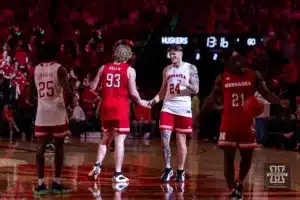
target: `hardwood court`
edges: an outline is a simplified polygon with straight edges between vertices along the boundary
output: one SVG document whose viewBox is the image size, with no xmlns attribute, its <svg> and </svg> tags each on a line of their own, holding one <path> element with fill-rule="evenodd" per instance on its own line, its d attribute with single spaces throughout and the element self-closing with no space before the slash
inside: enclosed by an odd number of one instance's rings
<svg viewBox="0 0 300 200">
<path fill-rule="evenodd" d="M 159 180 L 163 167 L 163 163 L 159 140 L 152 140 L 146 141 L 135 139 L 126 139 L 126 150 L 124 168 L 125 173 L 130 179 L 129 185 L 122 191 L 123 185 L 112 184 L 111 178 L 113 171 L 113 155 L 112 151 L 108 152 L 107 158 L 103 161 L 104 168 L 99 180 L 95 183 L 88 181 L 86 176 L 94 163 L 97 152 L 97 138 L 92 144 L 78 139 L 73 139 L 70 143 L 66 144 L 65 164 L 62 182 L 67 186 L 73 189 L 72 193 L 61 197 L 48 195 L 40 199 L 119 199 L 187 199 L 226 199 L 227 192 L 222 169 L 222 151 L 217 148 L 212 144 L 202 143 L 196 140 L 190 140 L 188 146 L 188 154 L 186 166 L 187 170 L 187 181 L 183 184 L 172 181 L 168 184 L 163 184 Z M 290 199 L 300 199 L 300 175 L 297 164 L 300 157 L 296 152 L 284 151 L 269 149 L 262 149 L 256 151 L 253 165 L 245 187 L 245 199 L 261 200 Z M 36 185 L 35 166 L 35 144 L 33 143 L 19 141 L 11 144 L 6 141 L 0 141 L 0 191 L 1 199 L 35 199 L 31 189 Z M 277 189 L 271 191 L 264 188 L 264 163 L 286 163 L 291 165 L 292 174 L 291 175 L 291 190 L 287 191 Z M 46 166 L 45 173 L 47 185 L 51 185 L 54 159 L 54 154 L 50 153 L 46 153 Z M 175 141 L 172 142 L 172 163 L 175 168 L 176 156 Z"/>
</svg>

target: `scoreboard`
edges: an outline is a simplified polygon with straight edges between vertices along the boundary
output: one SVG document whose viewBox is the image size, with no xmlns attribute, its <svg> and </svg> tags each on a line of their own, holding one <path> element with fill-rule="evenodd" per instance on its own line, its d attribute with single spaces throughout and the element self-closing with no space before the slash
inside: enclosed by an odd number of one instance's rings
<svg viewBox="0 0 300 200">
<path fill-rule="evenodd" d="M 196 60 L 200 60 L 202 54 L 210 53 L 211 59 L 215 60 L 219 60 L 220 56 L 224 51 L 233 50 L 244 51 L 247 49 L 252 48 L 256 46 L 264 44 L 264 37 L 257 35 L 253 35 L 247 34 L 249 35 L 215 34 L 197 34 L 199 35 L 183 36 L 161 36 L 159 39 L 159 43 L 164 46 L 168 46 L 177 44 L 180 45 L 194 48 L 195 53 L 194 58 Z"/>
</svg>

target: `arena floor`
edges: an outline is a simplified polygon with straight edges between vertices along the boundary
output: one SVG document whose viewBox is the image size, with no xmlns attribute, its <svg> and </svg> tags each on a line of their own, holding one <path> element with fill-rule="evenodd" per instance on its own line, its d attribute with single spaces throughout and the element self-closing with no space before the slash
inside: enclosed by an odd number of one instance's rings
<svg viewBox="0 0 300 200">
<path fill-rule="evenodd" d="M 188 145 L 187 170 L 187 181 L 183 184 L 178 184 L 173 181 L 168 184 L 163 184 L 158 180 L 162 172 L 163 164 L 159 140 L 150 140 L 146 141 L 137 139 L 126 139 L 126 150 L 124 168 L 125 173 L 130 179 L 129 185 L 123 191 L 117 190 L 123 186 L 113 185 L 111 179 L 113 171 L 113 155 L 111 150 L 104 161 L 104 169 L 99 179 L 95 184 L 87 179 L 87 174 L 94 163 L 97 151 L 97 139 L 93 139 L 88 142 L 83 140 L 73 139 L 66 145 L 65 164 L 62 182 L 67 186 L 73 189 L 72 193 L 61 197 L 48 195 L 40 199 L 113 199 L 117 200 L 122 199 L 136 199 L 140 200 L 145 199 L 205 199 L 209 200 L 218 199 L 226 199 L 227 192 L 222 169 L 222 151 L 217 148 L 212 144 L 199 142 L 196 140 L 190 140 Z M 274 199 L 300 199 L 300 175 L 297 164 L 299 161 L 300 155 L 295 152 L 275 150 L 273 149 L 261 149 L 256 151 L 254 163 L 247 179 L 245 197 L 244 199 L 261 200 Z M 0 191 L 1 199 L 34 199 L 32 188 L 36 185 L 35 168 L 35 151 L 36 145 L 33 143 L 18 141 L 11 144 L 3 139 L 0 143 Z M 274 189 L 272 190 L 265 189 L 264 184 L 266 172 L 264 166 L 271 163 L 283 163 L 288 164 L 291 168 L 291 174 L 289 174 L 291 181 L 291 190 Z M 45 174 L 48 185 L 50 185 L 53 169 L 54 157 L 54 153 L 46 153 L 46 165 Z M 172 143 L 172 162 L 176 164 L 176 157 L 175 140 Z M 284 177 L 282 181 L 287 182 L 288 177 Z"/>
</svg>

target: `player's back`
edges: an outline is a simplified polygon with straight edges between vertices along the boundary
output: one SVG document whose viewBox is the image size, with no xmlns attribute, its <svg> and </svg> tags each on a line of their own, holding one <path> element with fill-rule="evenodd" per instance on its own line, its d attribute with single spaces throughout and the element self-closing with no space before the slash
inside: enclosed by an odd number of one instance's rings
<svg viewBox="0 0 300 200">
<path fill-rule="evenodd" d="M 34 79 L 37 91 L 38 103 L 36 120 L 35 124 L 41 126 L 52 126 L 61 125 L 66 123 L 66 110 L 64 101 L 63 88 L 60 83 L 58 76 L 58 70 L 61 66 L 60 64 L 53 62 L 47 63 L 41 63 L 35 67 L 34 75 Z"/>
<path fill-rule="evenodd" d="M 101 88 L 102 86 L 101 95 L 101 116 L 108 119 L 117 119 L 120 117 L 128 116 L 129 112 L 129 105 L 128 82 L 128 71 L 129 65 L 125 63 L 109 63 L 103 66 L 103 70 L 101 74 Z"/>
<path fill-rule="evenodd" d="M 193 115 L 191 113 L 191 94 L 189 90 L 185 87 L 180 84 L 182 82 L 189 81 L 190 75 L 190 64 L 184 61 L 183 65 L 177 68 L 172 65 L 167 66 L 165 70 L 165 76 L 167 84 L 167 89 L 165 99 L 163 105 L 163 111 L 171 112 L 171 113 L 189 117 L 189 116 Z"/>
<path fill-rule="evenodd" d="M 243 114 L 243 109 L 244 101 L 249 97 L 254 95 L 255 91 L 255 80 L 256 80 L 255 76 L 255 72 L 249 69 L 245 69 L 245 72 L 241 75 L 236 75 L 229 72 L 224 72 L 222 76 L 222 83 L 223 99 L 224 107 L 222 119 L 221 131 L 228 131 L 224 129 L 232 129 L 232 127 L 238 127 L 243 125 L 239 124 L 239 120 L 242 120 L 246 118 Z"/>
</svg>

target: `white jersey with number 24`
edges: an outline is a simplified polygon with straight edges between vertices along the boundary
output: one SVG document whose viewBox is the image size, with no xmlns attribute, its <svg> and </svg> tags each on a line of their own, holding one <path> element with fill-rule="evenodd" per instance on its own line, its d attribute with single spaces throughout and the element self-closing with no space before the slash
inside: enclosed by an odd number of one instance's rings
<svg viewBox="0 0 300 200">
<path fill-rule="evenodd" d="M 162 111 L 170 113 L 181 116 L 190 117 L 192 117 L 191 106 L 191 92 L 184 86 L 180 83 L 188 82 L 190 78 L 190 63 L 184 62 L 180 67 L 176 67 L 172 65 L 167 66 L 165 70 L 165 77 L 167 84 L 167 90 L 163 105 Z"/>
</svg>

